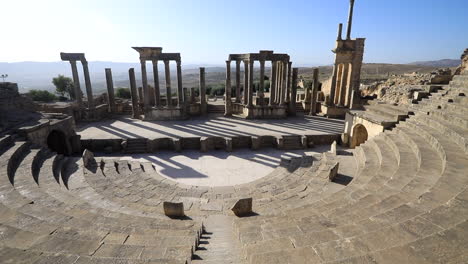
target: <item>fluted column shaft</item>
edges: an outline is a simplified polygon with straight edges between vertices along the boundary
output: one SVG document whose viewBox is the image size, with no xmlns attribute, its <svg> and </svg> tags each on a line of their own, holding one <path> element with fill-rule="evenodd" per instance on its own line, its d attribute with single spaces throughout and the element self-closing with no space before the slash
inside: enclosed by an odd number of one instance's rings
<svg viewBox="0 0 468 264">
<path fill-rule="evenodd" d="M 249 78 L 249 65 L 248 61 L 244 61 L 244 89 L 243 94 L 244 92 L 243 100 L 243 104 L 246 105 L 247 105 L 248 98 L 248 94 Z"/>
<path fill-rule="evenodd" d="M 291 95 L 291 99 L 289 107 L 289 111 L 290 115 L 296 115 L 296 104 L 297 86 L 298 68 L 293 68 L 292 79 Z"/>
<path fill-rule="evenodd" d="M 106 80 L 108 95 L 108 111 L 112 113 L 115 113 L 116 111 L 115 99 L 114 92 L 114 87 L 113 83 L 112 72 L 110 68 L 106 68 L 105 71 Z"/>
<path fill-rule="evenodd" d="M 285 102 L 286 94 L 287 78 L 287 62 L 281 62 L 282 66 L 282 75 L 281 90 L 280 103 L 282 106 Z"/>
<path fill-rule="evenodd" d="M 140 119 L 139 107 L 137 91 L 135 76 L 134 68 L 130 68 L 129 71 L 130 88 L 132 104 L 132 118 L 138 119 L 139 117 Z"/>
<path fill-rule="evenodd" d="M 241 101 L 241 97 L 240 86 L 241 88 L 240 79 L 240 67 L 241 61 L 236 61 L 236 98 L 235 102 L 238 103 L 242 102 Z"/>
<path fill-rule="evenodd" d="M 74 83 L 74 88 L 75 98 L 79 106 L 82 106 L 82 93 L 80 87 L 80 83 L 77 69 L 76 62 L 77 61 L 70 61 L 71 66 L 72 70 L 72 74 Z"/>
<path fill-rule="evenodd" d="M 289 102 L 290 100 L 291 83 L 292 75 L 292 62 L 288 62 L 287 78 L 286 95 L 286 101 Z"/>
<path fill-rule="evenodd" d="M 171 88 L 170 69 L 170 62 L 169 60 L 165 60 L 164 62 L 165 66 L 165 73 L 166 89 L 167 107 L 172 107 L 172 93 Z"/>
<path fill-rule="evenodd" d="M 143 97 L 144 109 L 145 111 L 149 110 L 150 104 L 150 92 L 148 88 L 147 74 L 146 65 L 146 61 L 143 59 L 142 58 L 140 62 L 141 64 L 142 79 L 143 93 Z"/>
<path fill-rule="evenodd" d="M 226 74 L 225 93 L 225 116 L 229 116 L 232 115 L 232 108 L 231 91 L 232 93 L 231 86 L 231 61 L 227 60 L 226 63 Z"/>
<path fill-rule="evenodd" d="M 183 89 L 182 78 L 181 61 L 179 60 L 176 61 L 177 65 L 177 85 L 178 102 L 178 106 L 181 107 L 183 103 L 184 99 L 183 98 Z"/>
<path fill-rule="evenodd" d="M 270 97 L 269 104 L 270 106 L 275 105 L 276 84 L 276 78 L 277 66 L 276 61 L 272 61 L 271 73 L 270 80 Z"/>
<path fill-rule="evenodd" d="M 86 61 L 81 61 L 83 68 L 84 77 L 85 79 L 85 83 L 88 100 L 88 108 L 92 109 L 93 108 L 94 108 L 93 94 L 91 84 L 88 66 L 88 62 Z"/>
<path fill-rule="evenodd" d="M 317 109 L 316 110 L 317 104 L 317 96 L 319 85 L 318 77 L 319 75 L 319 69 L 317 68 L 315 68 L 313 72 L 313 83 L 311 95 L 311 100 L 310 115 L 316 115 Z"/>
<path fill-rule="evenodd" d="M 205 81 L 205 69 L 204 67 L 200 67 L 199 70 L 199 86 L 201 110 L 202 115 L 205 115 L 207 112 L 206 92 Z"/>
<path fill-rule="evenodd" d="M 155 101 L 155 106 L 157 107 L 161 107 L 160 91 L 159 78 L 158 66 L 158 62 L 157 60 L 153 60 L 152 62 L 153 66 L 153 73 L 154 83 Z"/>
<path fill-rule="evenodd" d="M 254 66 L 254 62 L 255 61 L 251 60 L 249 62 L 249 74 L 248 91 L 248 102 L 247 100 L 248 107 L 254 106 L 253 105 L 253 75 L 254 71 L 253 66 Z"/>
</svg>

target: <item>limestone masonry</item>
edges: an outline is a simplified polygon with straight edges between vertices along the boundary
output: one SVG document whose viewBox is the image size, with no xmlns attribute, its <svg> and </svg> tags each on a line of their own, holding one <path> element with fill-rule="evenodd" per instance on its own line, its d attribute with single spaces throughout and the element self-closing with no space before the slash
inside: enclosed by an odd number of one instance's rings
<svg viewBox="0 0 468 264">
<path fill-rule="evenodd" d="M 75 100 L 64 103 L 40 104 L 18 91 L 18 83 L 0 82 L 0 263 L 141 264 L 200 264 L 229 263 L 233 264 L 378 263 L 468 263 L 468 62 L 468 49 L 463 52 L 461 65 L 456 69 L 442 69 L 426 75 L 414 74 L 394 76 L 365 85 L 360 84 L 365 38 L 351 39 L 354 0 L 350 0 L 346 37 L 340 23 L 334 50 L 335 60 L 330 78 L 321 84 L 319 68 L 312 69 L 308 87 L 300 88 L 298 78 L 303 80 L 290 55 L 269 50 L 227 56 L 223 95 L 213 95 L 207 92 L 205 67 L 199 67 L 199 87 L 188 89 L 182 85 L 181 53 L 164 53 L 162 47 L 132 47 L 138 52 L 141 71 L 141 84 L 137 81 L 134 68 L 128 69 L 129 98 L 118 98 L 120 90 L 114 88 L 112 68 L 105 68 L 107 92 L 97 96 L 93 92 L 85 53 L 60 53 L 61 59 L 70 63 Z M 76 62 L 82 64 L 86 91 L 82 92 Z M 154 83 L 148 83 L 147 62 L 151 62 Z M 159 65 L 164 65 L 165 85 L 160 85 Z M 171 66 L 176 68 L 176 84 L 171 83 Z"/>
</svg>

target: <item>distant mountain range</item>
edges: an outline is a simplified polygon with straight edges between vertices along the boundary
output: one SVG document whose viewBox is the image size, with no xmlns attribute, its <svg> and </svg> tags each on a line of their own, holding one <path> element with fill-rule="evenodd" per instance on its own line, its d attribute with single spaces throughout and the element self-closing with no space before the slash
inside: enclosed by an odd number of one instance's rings
<svg viewBox="0 0 468 264">
<path fill-rule="evenodd" d="M 461 61 L 462 60 L 450 59 L 441 59 L 443 60 L 429 61 L 421 61 L 409 63 L 411 65 L 418 65 L 434 67 L 440 68 L 445 67 L 456 67 L 460 65 Z"/>
<path fill-rule="evenodd" d="M 20 92 L 25 92 L 31 89 L 40 89 L 52 91 L 56 88 L 52 84 L 52 78 L 60 74 L 71 77 L 71 68 L 69 62 L 28 62 L 6 63 L 0 62 L 0 74 L 8 74 L 6 81 L 15 82 L 19 84 Z M 111 68 L 113 73 L 114 87 L 128 87 L 128 68 L 135 68 L 137 83 L 140 87 L 141 80 L 140 63 L 129 63 L 107 62 L 96 61 L 94 62 L 89 62 L 90 75 L 93 88 L 96 94 L 106 90 L 105 68 Z M 424 61 L 405 64 L 364 64 L 363 69 L 363 74 L 380 75 L 390 73 L 399 74 L 407 72 L 430 72 L 436 68 L 449 67 L 455 67 L 460 64 L 460 60 L 445 59 L 436 61 Z M 225 77 L 225 68 L 217 65 L 201 65 L 191 64 L 182 66 L 183 72 L 183 86 L 189 88 L 198 86 L 199 70 L 198 68 L 202 66 L 206 68 L 206 79 L 207 85 L 222 83 Z M 321 67 L 321 72 L 326 75 L 321 75 L 321 79 L 327 77 L 331 72 L 331 65 Z M 174 87 L 176 84 L 176 70 L 175 63 L 171 65 L 171 78 Z M 164 86 L 164 68 L 162 62 L 159 66 L 160 83 Z M 84 88 L 84 80 L 81 64 L 77 62 L 82 88 Z M 149 63 L 147 67 L 148 75 L 148 79 L 151 85 L 153 79 L 152 68 Z M 307 76 L 312 67 L 301 67 L 300 72 Z M 232 79 L 234 80 L 235 76 L 233 71 Z"/>
</svg>

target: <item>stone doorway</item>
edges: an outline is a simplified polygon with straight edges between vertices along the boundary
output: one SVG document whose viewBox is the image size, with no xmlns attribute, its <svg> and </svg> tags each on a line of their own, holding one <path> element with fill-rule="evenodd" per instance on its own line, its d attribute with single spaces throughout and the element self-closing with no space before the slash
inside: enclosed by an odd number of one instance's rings
<svg viewBox="0 0 468 264">
<path fill-rule="evenodd" d="M 367 130 L 364 125 L 358 124 L 353 128 L 352 135 L 351 147 L 354 148 L 365 142 L 368 138 L 368 134 Z"/>
<path fill-rule="evenodd" d="M 49 134 L 47 138 L 47 144 L 50 150 L 51 150 L 58 153 L 59 154 L 68 154 L 67 144 L 66 139 L 65 133 L 61 131 L 57 130 L 52 130 Z"/>
</svg>

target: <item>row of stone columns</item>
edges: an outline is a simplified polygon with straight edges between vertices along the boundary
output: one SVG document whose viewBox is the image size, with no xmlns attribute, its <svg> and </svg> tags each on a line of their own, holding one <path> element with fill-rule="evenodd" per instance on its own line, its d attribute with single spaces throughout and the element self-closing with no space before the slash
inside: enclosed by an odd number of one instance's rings
<svg viewBox="0 0 468 264">
<path fill-rule="evenodd" d="M 154 88 L 150 89 L 148 85 L 147 75 L 146 68 L 146 60 L 143 59 L 140 61 L 141 65 L 142 76 L 143 92 L 143 101 L 145 109 L 150 109 L 148 108 L 152 106 L 159 107 L 163 107 L 161 100 L 159 81 L 158 60 L 152 60 L 153 67 L 154 83 Z M 166 94 L 167 101 L 166 103 L 166 107 L 171 108 L 173 107 L 172 96 L 171 80 L 170 73 L 170 60 L 164 60 L 165 70 Z M 176 59 L 177 69 L 177 107 L 182 107 L 184 99 L 182 83 L 182 78 L 181 61 Z"/>
<path fill-rule="evenodd" d="M 86 60 L 81 60 L 85 81 L 86 90 L 87 94 L 88 106 L 89 110 L 94 108 L 93 96 L 90 78 L 89 74 L 88 63 Z M 76 64 L 76 60 L 72 60 L 68 61 L 70 62 L 72 70 L 72 74 L 74 83 L 74 88 L 75 96 L 77 101 L 80 106 L 82 105 L 82 93 L 81 93 L 79 77 L 77 68 Z"/>
<path fill-rule="evenodd" d="M 274 105 L 283 104 L 290 99 L 291 73 L 292 62 L 282 61 L 273 61 L 272 63 L 270 83 L 270 98 L 269 105 Z M 245 106 L 249 107 L 253 105 L 253 84 L 254 60 L 244 60 L 244 91 L 243 102 Z M 231 61 L 227 59 L 226 64 L 226 114 L 230 114 L 231 102 Z M 241 61 L 236 61 L 236 98 L 235 102 L 239 103 L 241 102 L 240 83 L 240 67 Z M 264 92 L 265 84 L 264 80 L 265 72 L 265 60 L 260 60 L 260 73 L 259 90 Z"/>
</svg>

